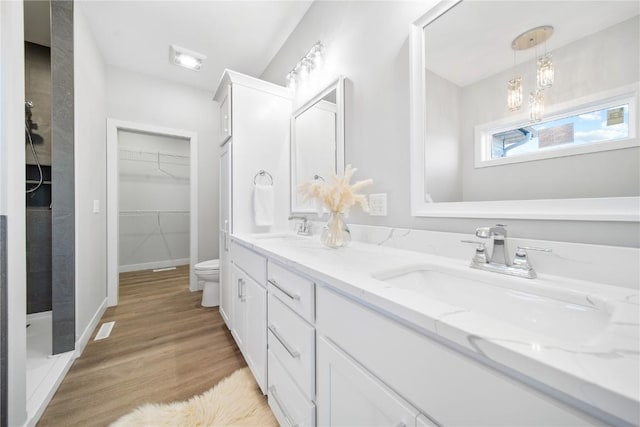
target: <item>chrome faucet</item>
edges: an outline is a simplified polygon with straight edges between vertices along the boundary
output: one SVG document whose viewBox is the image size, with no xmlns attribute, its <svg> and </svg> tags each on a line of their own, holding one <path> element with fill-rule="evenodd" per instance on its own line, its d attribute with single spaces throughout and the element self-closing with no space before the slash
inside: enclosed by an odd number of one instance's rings
<svg viewBox="0 0 640 427">
<path fill-rule="evenodd" d="M 498 224 L 492 227 L 480 227 L 476 229 L 476 236 L 480 238 L 487 239 L 492 238 L 494 243 L 493 247 L 493 251 L 491 255 L 488 259 L 488 262 L 509 266 L 512 263 L 508 260 L 507 235 L 507 230 L 505 225 L 501 224 Z"/>
<path fill-rule="evenodd" d="M 311 225 L 308 221 L 308 218 L 304 216 L 300 216 L 292 215 L 287 218 L 290 220 L 301 220 L 302 222 L 297 224 L 297 234 L 302 235 L 309 236 L 312 234 L 311 231 Z"/>
<path fill-rule="evenodd" d="M 515 254 L 513 263 L 509 261 L 509 254 L 507 244 L 507 234 L 506 225 L 498 224 L 492 227 L 480 227 L 476 229 L 476 236 L 482 239 L 493 239 L 493 251 L 491 255 L 487 256 L 485 243 L 481 241 L 462 240 L 461 242 L 475 244 L 477 249 L 469 267 L 477 269 L 526 278 L 536 278 L 537 274 L 533 268 L 529 260 L 527 251 L 531 250 L 545 252 L 551 252 L 550 249 L 522 246 L 518 246 Z"/>
</svg>

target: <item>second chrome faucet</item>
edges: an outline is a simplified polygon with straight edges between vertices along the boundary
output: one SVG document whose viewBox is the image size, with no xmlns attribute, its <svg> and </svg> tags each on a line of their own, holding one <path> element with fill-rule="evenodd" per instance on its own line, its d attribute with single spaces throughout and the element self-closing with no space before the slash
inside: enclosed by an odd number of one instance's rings
<svg viewBox="0 0 640 427">
<path fill-rule="evenodd" d="M 551 250 L 542 248 L 522 246 L 518 246 L 515 255 L 513 263 L 509 260 L 509 254 L 507 242 L 507 227 L 501 223 L 491 227 L 480 227 L 476 229 L 476 237 L 483 239 L 493 239 L 493 250 L 491 255 L 487 256 L 487 250 L 485 242 L 477 241 L 463 240 L 464 243 L 469 243 L 476 244 L 476 252 L 471 262 L 470 267 L 487 271 L 527 278 L 536 278 L 537 274 L 530 263 L 527 252 L 528 250 L 532 250 L 546 252 L 551 252 Z"/>
</svg>

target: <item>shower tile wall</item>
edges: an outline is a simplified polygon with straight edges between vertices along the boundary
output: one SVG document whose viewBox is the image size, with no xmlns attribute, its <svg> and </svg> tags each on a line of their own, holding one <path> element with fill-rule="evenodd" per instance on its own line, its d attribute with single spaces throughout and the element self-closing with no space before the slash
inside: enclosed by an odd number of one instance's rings
<svg viewBox="0 0 640 427">
<path fill-rule="evenodd" d="M 52 243 L 54 255 L 52 265 L 52 310 L 53 354 L 74 350 L 75 346 L 75 211 L 74 184 L 74 91 L 73 22 L 73 1 L 58 0 L 51 2 L 51 32 L 52 94 L 52 104 L 56 106 L 52 113 L 52 180 L 54 184 L 52 191 Z"/>
<path fill-rule="evenodd" d="M 32 122 L 37 125 L 37 129 L 32 129 L 32 136 L 36 151 L 41 164 L 46 165 L 51 165 L 51 99 L 52 95 L 51 78 L 51 69 L 50 48 L 25 41 L 25 100 L 33 102 L 32 115 Z M 25 144 L 26 164 L 35 164 L 35 160 L 29 146 Z"/>
<path fill-rule="evenodd" d="M 28 207 L 26 215 L 26 228 L 27 272 L 27 314 L 42 312 L 51 310 L 52 306 L 52 256 L 51 233 L 51 211 L 46 207 L 42 208 Z"/>
<path fill-rule="evenodd" d="M 49 207 L 51 196 L 51 184 L 44 184 L 35 193 L 27 194 L 26 223 L 27 266 L 27 314 L 52 310 L 52 272 L 51 211 Z M 25 41 L 25 100 L 33 102 L 31 119 L 35 128 L 31 131 L 33 143 L 41 165 L 45 165 L 45 180 L 50 182 L 51 148 L 51 101 L 52 97 L 50 48 Z M 39 179 L 34 157 L 29 146 L 25 141 L 27 171 L 26 178 L 34 182 Z M 27 184 L 26 189 L 35 185 Z"/>
<path fill-rule="evenodd" d="M 0 427 L 4 427 L 8 425 L 7 414 L 8 393 L 7 378 L 8 372 L 7 343 L 8 345 L 7 337 L 8 333 L 7 324 L 7 255 L 6 251 L 7 241 L 7 217 L 4 215 L 0 215 Z"/>
</svg>

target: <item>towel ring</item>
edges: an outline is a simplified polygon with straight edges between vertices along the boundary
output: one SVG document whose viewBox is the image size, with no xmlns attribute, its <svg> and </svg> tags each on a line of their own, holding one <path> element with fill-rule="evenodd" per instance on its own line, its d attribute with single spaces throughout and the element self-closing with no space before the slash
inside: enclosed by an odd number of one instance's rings
<svg viewBox="0 0 640 427">
<path fill-rule="evenodd" d="M 325 182 L 325 179 L 321 176 L 317 174 L 315 174 L 313 178 L 315 180 L 320 180 L 324 182 Z"/>
<path fill-rule="evenodd" d="M 260 170 L 254 177 L 253 182 L 255 186 L 257 183 L 257 179 L 259 176 L 262 177 L 268 177 L 270 181 L 270 185 L 274 185 L 272 184 L 274 183 L 272 175 L 268 172 L 264 170 Z"/>
</svg>

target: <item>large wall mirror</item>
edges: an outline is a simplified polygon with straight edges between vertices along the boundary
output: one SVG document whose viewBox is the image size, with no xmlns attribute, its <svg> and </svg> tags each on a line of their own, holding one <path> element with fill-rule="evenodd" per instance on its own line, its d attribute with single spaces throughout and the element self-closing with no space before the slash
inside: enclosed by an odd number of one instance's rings
<svg viewBox="0 0 640 427">
<path fill-rule="evenodd" d="M 291 127 L 291 213 L 308 213 L 317 212 L 316 204 L 312 202 L 305 202 L 297 190 L 298 186 L 304 182 L 314 180 L 327 180 L 335 173 L 342 173 L 344 169 L 344 77 L 339 77 L 292 114 Z"/>
<path fill-rule="evenodd" d="M 464 1 L 442 1 L 411 26 L 412 212 L 414 216 L 434 216 L 639 221 L 640 147 L 638 135 L 638 102 L 640 63 L 640 2 L 597 0 L 585 2 L 564 1 L 544 2 L 523 0 L 491 1 Z"/>
</svg>

